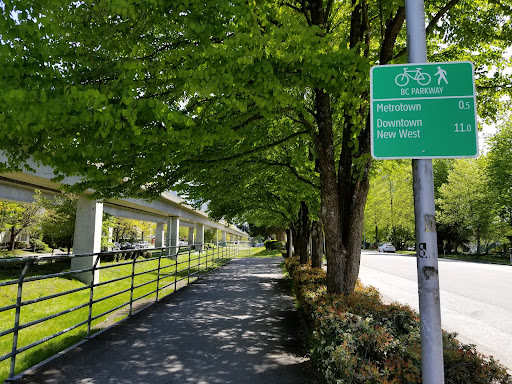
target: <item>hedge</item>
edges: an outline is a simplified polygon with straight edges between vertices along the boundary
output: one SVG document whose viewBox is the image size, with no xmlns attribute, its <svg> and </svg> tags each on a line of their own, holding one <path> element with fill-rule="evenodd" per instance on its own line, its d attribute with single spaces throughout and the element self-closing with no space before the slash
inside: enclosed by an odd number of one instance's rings
<svg viewBox="0 0 512 384">
<path fill-rule="evenodd" d="M 285 242 L 281 241 L 273 240 L 266 240 L 264 243 L 265 248 L 268 249 L 276 250 L 280 250 L 285 248 Z"/>
<path fill-rule="evenodd" d="M 340 384 L 370 384 L 374 383 L 401 384 L 421 383 L 421 351 L 419 317 L 410 307 L 396 303 L 384 304 L 378 291 L 372 287 L 365 287 L 358 281 L 355 292 L 348 296 L 326 294 L 326 275 L 323 269 L 313 269 L 309 266 L 300 265 L 297 257 L 285 259 L 286 269 L 293 280 L 294 291 L 302 312 L 310 330 L 310 342 L 311 354 L 314 364 L 327 383 Z M 504 367 L 491 357 L 487 357 L 477 352 L 474 345 L 466 345 L 456 340 L 456 334 L 443 332 L 445 384 L 512 384 L 512 378 Z"/>
</svg>

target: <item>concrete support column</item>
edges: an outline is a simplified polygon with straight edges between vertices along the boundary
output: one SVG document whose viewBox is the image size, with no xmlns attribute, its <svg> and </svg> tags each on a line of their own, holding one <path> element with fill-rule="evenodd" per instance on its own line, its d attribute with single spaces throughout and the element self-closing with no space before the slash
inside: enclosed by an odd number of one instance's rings
<svg viewBox="0 0 512 384">
<path fill-rule="evenodd" d="M 179 244 L 179 217 L 170 217 L 168 221 L 167 230 L 167 244 L 165 244 L 169 247 L 174 247 L 170 249 L 168 255 L 173 254 L 177 252 L 177 247 Z"/>
<path fill-rule="evenodd" d="M 194 245 L 194 229 L 196 228 L 190 227 L 189 226 L 188 239 L 188 245 Z"/>
<path fill-rule="evenodd" d="M 196 231 L 195 247 L 195 250 L 199 250 L 202 249 L 202 245 L 204 242 L 204 225 L 202 224 L 197 224 Z"/>
<path fill-rule="evenodd" d="M 74 234 L 73 249 L 73 254 L 96 253 L 101 252 L 102 219 L 103 211 L 103 203 L 99 203 L 84 196 L 79 196 L 77 203 L 77 209 Z M 76 257 L 71 259 L 71 270 L 76 270 L 90 268 L 94 266 L 98 256 Z M 85 272 L 74 275 L 77 279 L 87 284 L 95 283 L 99 282 L 99 271 L 95 271 L 94 278 L 91 272 Z"/>
<path fill-rule="evenodd" d="M 222 231 L 222 242 L 225 243 L 227 242 L 227 233 L 226 231 Z"/>
<path fill-rule="evenodd" d="M 218 229 L 214 230 L 216 231 L 215 234 L 215 241 L 217 245 L 219 242 L 219 231 Z"/>
<path fill-rule="evenodd" d="M 155 236 L 155 248 L 159 248 L 164 247 L 164 243 L 165 233 L 164 231 L 165 225 L 164 223 L 157 223 L 156 227 Z"/>
</svg>

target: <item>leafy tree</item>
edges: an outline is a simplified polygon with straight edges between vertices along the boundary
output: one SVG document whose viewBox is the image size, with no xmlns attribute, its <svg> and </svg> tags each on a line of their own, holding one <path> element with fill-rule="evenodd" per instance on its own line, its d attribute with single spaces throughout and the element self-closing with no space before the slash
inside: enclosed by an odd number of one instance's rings
<svg viewBox="0 0 512 384">
<path fill-rule="evenodd" d="M 212 229 L 213 230 L 205 230 L 204 233 L 204 243 L 215 243 L 216 241 L 216 230 Z"/>
<path fill-rule="evenodd" d="M 489 152 L 487 156 L 487 169 L 489 180 L 489 186 L 493 195 L 493 200 L 497 202 L 498 206 L 498 210 L 500 217 L 508 227 L 505 231 L 510 243 L 512 243 L 512 124 L 509 122 L 500 128 L 496 134 L 489 139 Z"/>
<path fill-rule="evenodd" d="M 434 190 L 436 200 L 439 196 L 439 189 L 442 185 L 448 181 L 448 176 L 453 167 L 454 159 L 433 159 Z"/>
<path fill-rule="evenodd" d="M 190 161 L 191 165 L 190 172 L 195 169 L 193 183 L 185 182 L 179 184 L 175 187 L 198 207 L 208 202 L 208 214 L 214 218 L 223 218 L 240 226 L 247 222 L 254 228 L 263 227 L 267 230 L 292 228 L 294 232 L 293 240 L 302 239 L 301 244 L 295 243 L 295 249 L 297 254 L 307 259 L 307 247 L 311 222 L 309 211 L 319 212 L 318 190 L 314 177 L 302 171 L 299 164 L 293 164 L 293 160 L 299 162 L 300 157 L 290 156 L 293 152 L 308 149 L 303 143 L 284 144 L 278 148 L 272 147 L 264 153 L 248 153 L 238 158 L 216 161 L 201 169 L 196 169 L 196 161 L 204 164 L 205 150 L 202 155 L 203 160 Z M 285 152 L 289 155 L 289 159 L 283 159 Z"/>
<path fill-rule="evenodd" d="M 328 263 L 328 292 L 352 292 L 359 270 L 361 226 L 368 187 L 369 156 L 368 79 L 370 65 L 405 61 L 404 4 L 400 1 L 313 0 L 208 2 L 191 0 L 169 5 L 157 0 L 140 3 L 124 0 L 93 2 L 22 0 L 5 3 L 0 25 L 2 31 L 0 93 L 3 100 L 0 123 L 9 129 L 0 129 L 0 149 L 8 151 L 9 167 L 20 167 L 28 156 L 54 167 L 59 175 L 80 174 L 84 179 L 75 188 L 95 190 L 98 196 L 155 196 L 178 181 L 195 179 L 185 161 L 203 156 L 204 163 L 256 151 L 288 141 L 306 140 L 313 158 L 285 159 L 281 163 L 319 179 L 321 207 Z M 437 61 L 472 58 L 478 68 L 482 118 L 489 119 L 501 111 L 500 95 L 508 90 L 500 52 L 510 44 L 511 7 L 508 1 L 431 0 L 426 7 L 430 58 Z M 485 76 L 486 68 L 497 67 L 493 77 Z M 279 136 L 274 144 L 268 139 L 278 132 Z"/>
<path fill-rule="evenodd" d="M 43 241 L 53 249 L 63 247 L 67 248 L 68 255 L 73 244 L 77 205 L 77 196 L 70 194 L 64 194 L 53 199 L 41 197 L 37 198 L 37 203 L 45 209 L 40 226 Z"/>
<path fill-rule="evenodd" d="M 41 208 L 35 204 L 20 204 L 8 202 L 0 202 L 0 232 L 9 231 L 10 233 L 8 248 L 12 252 L 15 248 L 16 237 L 24 230 L 27 230 L 31 227 L 35 226 L 39 221 Z"/>
<path fill-rule="evenodd" d="M 391 240 L 398 249 L 403 247 L 406 242 L 414 239 L 414 212 L 412 188 L 412 169 L 410 163 L 405 161 L 388 161 L 379 163 L 379 167 L 375 170 L 370 183 L 370 190 L 365 211 L 365 227 L 368 240 L 372 239 L 377 243 L 381 240 Z"/>
<path fill-rule="evenodd" d="M 190 228 L 186 227 L 180 226 L 179 231 L 179 238 L 182 239 L 188 239 L 189 229 Z"/>
<path fill-rule="evenodd" d="M 138 228 L 139 232 L 140 230 L 141 237 L 140 237 L 143 242 L 146 238 L 148 238 L 155 234 L 156 227 L 156 224 L 154 223 L 143 221 L 139 221 Z"/>
<path fill-rule="evenodd" d="M 453 169 L 448 176 L 448 181 L 440 187 L 439 191 L 440 195 L 438 202 L 440 210 L 439 222 L 458 228 L 458 231 L 468 231 L 477 243 L 477 254 L 480 254 L 480 245 L 483 238 L 491 238 L 496 235 L 491 231 L 494 229 L 493 223 L 496 218 L 495 210 L 496 206 L 490 197 L 489 183 L 486 171 L 484 158 L 475 159 L 460 159 L 455 161 Z"/>
<path fill-rule="evenodd" d="M 102 251 L 106 250 L 113 246 L 114 239 L 113 236 L 114 235 L 113 228 L 115 227 L 116 223 L 115 217 L 110 214 L 103 212 L 102 221 L 102 226 L 101 247 Z M 112 238 L 110 235 L 110 230 L 112 227 Z"/>
<path fill-rule="evenodd" d="M 121 218 L 113 217 L 113 237 L 116 242 L 129 241 L 134 241 L 138 238 L 139 226 L 139 221 L 133 219 Z"/>
</svg>

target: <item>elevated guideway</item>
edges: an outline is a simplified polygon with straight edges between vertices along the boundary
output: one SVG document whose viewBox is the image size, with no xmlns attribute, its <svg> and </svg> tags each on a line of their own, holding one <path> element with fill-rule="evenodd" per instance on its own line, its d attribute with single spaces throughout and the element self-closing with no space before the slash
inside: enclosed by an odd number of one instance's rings
<svg viewBox="0 0 512 384">
<path fill-rule="evenodd" d="M 220 230 L 222 238 L 216 241 L 238 241 L 249 235 L 234 226 L 221 222 L 211 220 L 205 212 L 194 209 L 177 196 L 167 192 L 150 202 L 135 198 L 111 199 L 101 202 L 90 199 L 87 192 L 78 198 L 73 250 L 75 254 L 97 253 L 101 250 L 102 221 L 103 211 L 114 216 L 128 218 L 156 223 L 155 247 L 174 246 L 179 245 L 179 227 L 189 227 L 188 241 L 190 245 L 204 244 L 204 232 L 206 228 Z M 31 163 L 32 171 L 0 173 L 0 200 L 18 202 L 33 203 L 35 191 L 39 190 L 44 197 L 54 197 L 60 195 L 64 185 L 72 185 L 79 181 L 79 177 L 66 177 L 60 183 L 52 180 L 55 176 L 52 168 Z M 94 256 L 89 260 L 81 258 L 80 265 L 72 265 L 72 268 L 80 269 L 89 267 L 89 264 L 94 262 Z M 0 162 L 7 163 L 8 160 L 4 153 L 0 152 Z"/>
</svg>

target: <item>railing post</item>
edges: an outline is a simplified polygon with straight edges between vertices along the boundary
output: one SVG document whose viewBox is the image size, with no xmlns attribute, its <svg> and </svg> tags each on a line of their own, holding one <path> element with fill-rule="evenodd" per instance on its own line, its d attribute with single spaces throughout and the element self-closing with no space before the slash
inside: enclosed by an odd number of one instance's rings
<svg viewBox="0 0 512 384">
<path fill-rule="evenodd" d="M 174 286 L 174 291 L 178 290 L 177 289 L 177 277 L 178 267 L 179 251 L 176 255 L 175 262 L 175 268 L 174 279 L 175 277 Z"/>
<path fill-rule="evenodd" d="M 190 284 L 190 269 L 191 249 L 189 249 L 188 254 L 188 262 L 187 279 L 187 284 Z"/>
<path fill-rule="evenodd" d="M 97 267 L 100 261 L 100 256 L 97 256 L 95 260 L 91 271 L 92 275 L 90 286 L 89 308 L 87 327 L 87 334 L 86 338 L 89 338 L 91 333 L 92 313 L 93 309 L 94 293 L 95 280 L 94 278 L 96 270 Z"/>
<path fill-rule="evenodd" d="M 17 352 L 17 346 L 19 330 L 19 326 L 21 307 L 22 296 L 23 286 L 23 282 L 33 262 L 32 260 L 27 260 L 24 266 L 19 279 L 18 285 L 16 306 L 15 315 L 15 320 L 13 334 L 13 340 L 11 354 L 11 360 L 9 377 L 13 377 L 15 372 L 15 367 Z"/>
<path fill-rule="evenodd" d="M 159 295 L 159 286 L 161 267 L 161 260 L 163 251 L 162 253 L 162 250 L 159 254 L 158 265 L 157 274 L 156 291 L 156 297 L 155 301 L 158 301 Z"/>
<path fill-rule="evenodd" d="M 201 248 L 198 253 L 198 265 L 197 263 L 198 275 L 201 271 Z"/>
<path fill-rule="evenodd" d="M 134 257 L 132 265 L 131 283 L 130 292 L 130 305 L 129 316 L 133 315 L 132 314 L 133 304 L 133 298 L 134 284 L 135 266 L 138 255 L 137 252 L 134 252 Z"/>
</svg>

